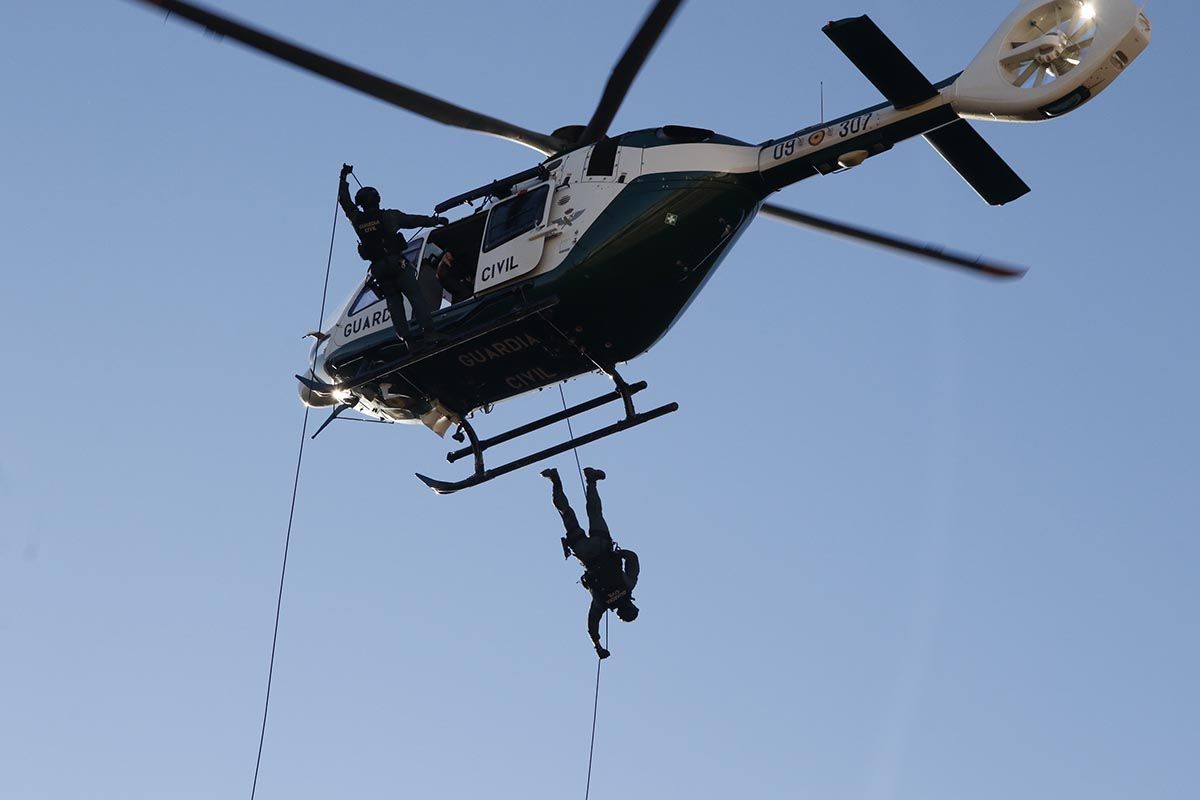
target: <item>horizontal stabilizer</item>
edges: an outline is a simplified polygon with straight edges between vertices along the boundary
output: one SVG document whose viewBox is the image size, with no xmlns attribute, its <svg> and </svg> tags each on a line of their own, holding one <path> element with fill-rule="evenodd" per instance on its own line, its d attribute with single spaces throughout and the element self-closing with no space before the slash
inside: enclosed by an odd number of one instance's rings
<svg viewBox="0 0 1200 800">
<path fill-rule="evenodd" d="M 938 92 L 930 82 L 869 17 L 864 16 L 831 22 L 822 29 L 833 42 L 885 97 L 895 108 L 903 108 L 918 104 L 936 96 Z"/>
<path fill-rule="evenodd" d="M 967 121 L 960 120 L 925 134 L 925 138 L 986 202 L 992 205 L 1002 205 L 1018 198 L 1029 192 L 1030 188 Z"/>
</svg>

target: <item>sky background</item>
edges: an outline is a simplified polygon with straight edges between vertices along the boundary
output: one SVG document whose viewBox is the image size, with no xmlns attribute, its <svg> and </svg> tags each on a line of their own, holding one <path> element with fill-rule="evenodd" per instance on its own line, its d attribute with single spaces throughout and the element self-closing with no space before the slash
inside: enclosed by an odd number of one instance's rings
<svg viewBox="0 0 1200 800">
<path fill-rule="evenodd" d="M 584 449 L 583 461 L 609 470 L 603 496 L 616 539 L 641 553 L 640 620 L 614 626 L 602 677 L 592 797 L 805 797 L 844 800 L 1197 797 L 1200 560 L 1195 210 L 1194 4 L 1152 2 L 1153 47 L 1099 100 L 1052 124 L 980 126 L 1034 192 L 1006 208 L 989 208 L 919 139 L 844 175 L 810 180 L 775 197 L 787 205 L 1031 266 L 1023 282 L 996 284 L 762 219 L 754 223 L 671 334 L 623 373 L 651 383 L 642 403 L 680 402 L 680 413 Z M 1 308 L 7 327 L 5 392 L 0 393 L 0 797 L 22 800 L 246 797 L 251 789 L 296 451 L 303 414 L 294 386 L 317 318 L 341 162 L 381 189 L 386 204 L 425 214 L 441 199 L 534 164 L 538 156 L 508 142 L 440 126 L 302 73 L 129 2 L 7 3 L 0 23 Z M 433 496 L 411 474 L 465 475 L 425 429 L 336 423 L 305 450 L 258 798 L 417 797 L 561 798 L 584 795 L 595 670 L 577 564 L 563 562 L 547 485 L 530 469 L 452 497 Z M 613 131 L 671 123 L 701 125 L 756 143 L 817 121 L 820 80 L 828 118 L 877 103 L 878 94 L 819 31 L 826 20 L 868 12 L 933 80 L 962 69 L 1009 11 L 1010 3 L 692 1 L 677 15 L 617 117 Z M 540 131 L 584 121 L 649 3 L 222 1 L 226 11 L 424 90 Z M 337 229 L 330 302 L 340 301 L 363 272 L 344 220 Z M 478 426 L 492 432 L 560 406 L 554 389 L 500 407 Z M 607 389 L 592 376 L 564 387 L 570 403 Z"/>
</svg>

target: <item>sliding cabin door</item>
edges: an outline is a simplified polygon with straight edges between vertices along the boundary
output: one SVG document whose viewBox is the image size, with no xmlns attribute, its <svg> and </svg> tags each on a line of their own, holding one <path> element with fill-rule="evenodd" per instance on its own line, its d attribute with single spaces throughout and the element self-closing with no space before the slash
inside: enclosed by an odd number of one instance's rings
<svg viewBox="0 0 1200 800">
<path fill-rule="evenodd" d="M 521 192 L 496 204 L 489 209 L 475 280 L 475 294 L 487 290 L 533 271 L 542 258 L 545 241 L 545 226 L 548 218 L 552 186 L 548 181 Z"/>
</svg>

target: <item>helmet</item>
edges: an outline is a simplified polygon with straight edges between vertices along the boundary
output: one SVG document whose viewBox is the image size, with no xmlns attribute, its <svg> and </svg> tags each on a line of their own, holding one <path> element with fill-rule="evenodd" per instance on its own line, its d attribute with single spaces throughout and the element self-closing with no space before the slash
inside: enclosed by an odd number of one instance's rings
<svg viewBox="0 0 1200 800">
<path fill-rule="evenodd" d="M 374 187 L 366 186 L 359 189 L 355 196 L 354 203 L 364 208 L 371 207 L 377 207 L 381 201 L 381 197 L 378 191 Z"/>
<path fill-rule="evenodd" d="M 631 622 L 635 620 L 639 613 L 638 608 L 628 599 L 624 599 L 616 608 L 616 614 L 623 622 Z"/>
</svg>

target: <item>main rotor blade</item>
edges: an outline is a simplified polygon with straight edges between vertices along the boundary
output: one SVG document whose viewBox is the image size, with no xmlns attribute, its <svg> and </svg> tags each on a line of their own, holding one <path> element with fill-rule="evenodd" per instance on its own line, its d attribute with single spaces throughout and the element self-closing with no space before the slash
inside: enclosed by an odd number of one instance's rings
<svg viewBox="0 0 1200 800">
<path fill-rule="evenodd" d="M 953 252 L 931 243 L 924 244 L 850 225 L 771 204 L 764 204 L 761 209 L 764 214 L 782 220 L 855 239 L 968 270 L 996 278 L 1011 279 L 1021 279 L 1027 269 L 984 260 L 981 256 L 972 256 Z"/>
<path fill-rule="evenodd" d="M 252 48 L 401 108 L 441 123 L 505 138 L 550 155 L 563 149 L 567 143 L 551 136 L 533 131 L 463 108 L 310 50 L 191 3 L 174 0 L 133 0 L 144 4 L 158 7 L 196 23 L 215 33 L 232 38 Z"/>
<path fill-rule="evenodd" d="M 606 134 L 633 81 L 683 0 L 659 0 L 643 22 L 642 26 L 630 42 L 626 50 L 612 71 L 608 82 L 592 117 L 577 143 L 586 144 L 596 141 Z"/>
</svg>

